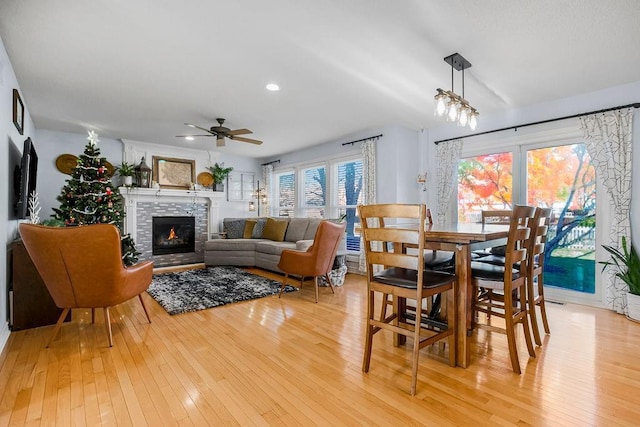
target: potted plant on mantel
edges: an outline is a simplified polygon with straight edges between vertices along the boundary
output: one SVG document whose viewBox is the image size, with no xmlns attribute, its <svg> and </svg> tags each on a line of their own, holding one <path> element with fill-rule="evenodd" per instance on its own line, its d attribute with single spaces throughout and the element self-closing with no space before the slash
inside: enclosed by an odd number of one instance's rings
<svg viewBox="0 0 640 427">
<path fill-rule="evenodd" d="M 214 181 L 214 191 L 224 191 L 224 181 L 234 168 L 230 167 L 224 168 L 224 162 L 220 163 L 215 162 L 214 166 L 207 167 L 213 177 Z"/>
<path fill-rule="evenodd" d="M 623 235 L 622 240 L 622 250 L 609 246 L 603 245 L 603 248 L 612 255 L 610 261 L 600 262 L 603 266 L 603 272 L 608 266 L 616 271 L 615 275 L 626 283 L 629 289 L 626 295 L 626 303 L 627 301 L 626 313 L 627 317 L 633 320 L 640 322 L 640 259 L 635 249 L 631 243 L 628 247 L 626 239 Z"/>
<path fill-rule="evenodd" d="M 135 165 L 129 163 L 125 161 L 120 165 L 115 168 L 115 170 L 119 176 L 123 178 L 123 184 L 128 187 L 132 186 L 133 182 L 133 177 L 135 174 Z"/>
</svg>

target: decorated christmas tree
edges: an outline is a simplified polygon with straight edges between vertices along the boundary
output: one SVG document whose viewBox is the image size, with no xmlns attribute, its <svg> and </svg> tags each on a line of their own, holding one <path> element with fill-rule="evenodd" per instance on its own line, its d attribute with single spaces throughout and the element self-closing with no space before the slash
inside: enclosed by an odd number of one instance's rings
<svg viewBox="0 0 640 427">
<path fill-rule="evenodd" d="M 82 155 L 80 155 L 76 166 L 57 199 L 60 203 L 60 208 L 54 208 L 55 218 L 64 222 L 65 226 L 77 226 L 100 223 L 114 224 L 122 231 L 124 219 L 124 205 L 123 198 L 112 183 L 106 164 L 106 159 L 100 156 L 100 150 L 98 146 L 98 135 L 93 131 L 89 131 L 88 142 Z M 122 235 L 122 252 L 124 265 L 132 265 L 137 262 L 139 254 L 130 235 Z"/>
</svg>

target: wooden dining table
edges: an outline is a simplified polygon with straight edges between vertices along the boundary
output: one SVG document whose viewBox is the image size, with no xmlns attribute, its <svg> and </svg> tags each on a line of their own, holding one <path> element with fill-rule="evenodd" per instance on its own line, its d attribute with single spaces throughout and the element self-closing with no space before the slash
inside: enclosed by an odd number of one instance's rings
<svg viewBox="0 0 640 427">
<path fill-rule="evenodd" d="M 506 244 L 509 229 L 509 225 L 474 224 L 427 224 L 425 231 L 425 249 L 434 250 L 443 250 L 455 252 L 455 272 L 457 279 L 457 287 L 456 308 L 458 325 L 457 342 L 457 365 L 466 368 L 470 363 L 470 337 L 472 330 L 472 299 L 471 260 L 472 251 Z"/>
<path fill-rule="evenodd" d="M 456 358 L 458 366 L 465 368 L 470 365 L 470 338 L 472 330 L 472 317 L 473 313 L 472 306 L 471 255 L 473 251 L 506 244 L 509 229 L 508 225 L 481 224 L 475 223 L 471 224 L 427 224 L 425 230 L 425 249 L 434 250 L 453 251 L 455 255 L 455 272 L 457 279 L 456 309 L 458 326 L 457 337 L 457 353 Z M 401 228 L 411 228 L 404 225 Z"/>
</svg>

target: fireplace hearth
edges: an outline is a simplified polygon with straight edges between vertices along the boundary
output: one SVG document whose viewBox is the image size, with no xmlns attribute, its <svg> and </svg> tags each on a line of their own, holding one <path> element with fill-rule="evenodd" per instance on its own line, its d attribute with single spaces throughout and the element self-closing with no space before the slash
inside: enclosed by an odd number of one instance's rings
<svg viewBox="0 0 640 427">
<path fill-rule="evenodd" d="M 195 252 L 195 217 L 191 216 L 171 216 L 167 217 L 152 217 L 152 255 L 163 255 L 167 254 Z"/>
</svg>

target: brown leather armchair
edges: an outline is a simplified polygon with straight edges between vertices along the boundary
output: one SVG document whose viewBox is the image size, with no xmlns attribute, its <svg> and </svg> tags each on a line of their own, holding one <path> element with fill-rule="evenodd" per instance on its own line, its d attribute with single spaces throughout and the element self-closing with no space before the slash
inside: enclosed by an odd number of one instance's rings
<svg viewBox="0 0 640 427">
<path fill-rule="evenodd" d="M 341 240 L 344 236 L 346 223 L 336 223 L 328 221 L 322 221 L 318 227 L 314 239 L 313 245 L 304 252 L 292 250 L 283 250 L 281 256 L 278 268 L 286 273 L 280 291 L 279 297 L 281 296 L 285 288 L 288 276 L 291 274 L 301 276 L 301 285 L 305 277 L 314 277 L 315 293 L 315 302 L 318 303 L 318 276 L 326 276 L 328 283 L 333 293 L 334 291 L 328 272 L 330 272 Z"/>
<path fill-rule="evenodd" d="M 85 226 L 56 228 L 30 224 L 20 224 L 20 232 L 24 245 L 42 278 L 56 305 L 63 309 L 47 346 L 55 339 L 66 316 L 71 308 L 92 308 L 92 322 L 95 308 L 104 308 L 104 312 L 109 342 L 109 347 L 113 345 L 109 308 L 132 298 L 138 296 L 147 318 L 151 322 L 141 295 L 149 286 L 152 280 L 153 266 L 152 261 L 146 261 L 127 268 L 123 265 L 119 230 L 115 226 L 108 224 L 97 224 Z"/>
</svg>

